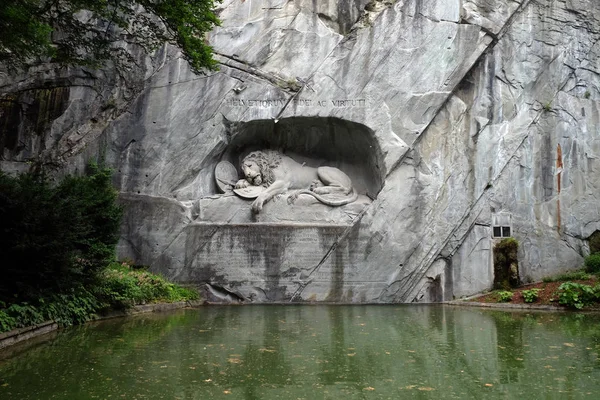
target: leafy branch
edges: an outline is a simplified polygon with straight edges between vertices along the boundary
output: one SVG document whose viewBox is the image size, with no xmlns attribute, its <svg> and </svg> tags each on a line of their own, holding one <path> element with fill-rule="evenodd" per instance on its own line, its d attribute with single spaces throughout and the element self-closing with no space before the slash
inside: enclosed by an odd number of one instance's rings
<svg viewBox="0 0 600 400">
<path fill-rule="evenodd" d="M 25 66 L 35 60 L 50 61 L 68 65 L 81 65 L 97 68 L 108 60 L 120 63 L 131 61 L 131 55 L 123 50 L 122 40 L 141 46 L 146 52 L 151 52 L 164 43 L 169 43 L 178 46 L 194 71 L 198 73 L 205 69 L 215 69 L 217 64 L 212 57 L 212 50 L 205 40 L 205 34 L 220 23 L 214 11 L 216 0 L 3 0 L 0 4 L 0 62 L 14 68 Z"/>
</svg>

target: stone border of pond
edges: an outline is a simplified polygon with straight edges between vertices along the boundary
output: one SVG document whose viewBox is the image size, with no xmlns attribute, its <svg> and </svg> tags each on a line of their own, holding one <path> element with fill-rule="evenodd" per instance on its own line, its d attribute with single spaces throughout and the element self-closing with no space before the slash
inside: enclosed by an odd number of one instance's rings
<svg viewBox="0 0 600 400">
<path fill-rule="evenodd" d="M 21 328 L 0 334 L 0 352 L 16 344 L 59 330 L 59 325 L 54 321 L 48 321 L 40 324 Z M 126 310 L 113 310 L 88 322 L 98 321 L 107 319 L 123 317 L 153 312 L 162 312 L 191 307 L 197 307 L 203 303 L 200 301 L 184 301 L 172 303 L 157 303 L 138 305 Z"/>
<path fill-rule="evenodd" d="M 443 303 L 448 305 L 469 307 L 486 308 L 492 308 L 510 310 L 538 310 L 542 311 L 565 312 L 570 312 L 574 311 L 563 307 L 548 305 L 517 304 L 499 303 L 491 303 L 475 302 L 460 300 L 455 300 Z"/>
<path fill-rule="evenodd" d="M 0 350 L 2 350 L 16 344 L 54 331 L 58 329 L 58 324 L 53 321 L 48 321 L 40 324 L 22 328 L 20 328 L 0 334 Z"/>
</svg>

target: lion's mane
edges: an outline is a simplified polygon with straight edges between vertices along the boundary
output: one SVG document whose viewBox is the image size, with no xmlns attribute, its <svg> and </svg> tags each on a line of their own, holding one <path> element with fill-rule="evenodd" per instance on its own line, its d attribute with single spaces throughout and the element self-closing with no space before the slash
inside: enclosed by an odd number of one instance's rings
<svg viewBox="0 0 600 400">
<path fill-rule="evenodd" d="M 242 161 L 243 164 L 247 160 L 254 161 L 259 167 L 262 177 L 262 186 L 269 187 L 275 180 L 273 170 L 279 166 L 281 162 L 281 156 L 278 151 L 268 150 L 263 151 L 255 151 L 248 154 Z"/>
</svg>

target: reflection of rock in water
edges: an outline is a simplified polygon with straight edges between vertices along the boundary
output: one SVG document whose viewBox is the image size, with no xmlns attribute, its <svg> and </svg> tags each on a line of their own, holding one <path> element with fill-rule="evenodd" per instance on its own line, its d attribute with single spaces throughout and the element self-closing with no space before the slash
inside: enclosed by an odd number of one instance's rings
<svg viewBox="0 0 600 400">
<path fill-rule="evenodd" d="M 524 367 L 524 351 L 523 329 L 527 316 L 502 312 L 497 312 L 493 314 L 496 325 L 498 359 L 500 363 L 499 373 L 501 383 L 514 383 L 520 381 L 520 372 Z"/>
</svg>

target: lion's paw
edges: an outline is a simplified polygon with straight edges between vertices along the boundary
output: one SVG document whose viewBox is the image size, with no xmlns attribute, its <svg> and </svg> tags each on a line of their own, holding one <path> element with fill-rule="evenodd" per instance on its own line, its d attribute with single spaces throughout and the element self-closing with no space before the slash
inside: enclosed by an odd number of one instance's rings
<svg viewBox="0 0 600 400">
<path fill-rule="evenodd" d="M 257 214 L 261 211 L 263 207 L 264 201 L 258 198 L 252 203 L 251 209 L 252 208 L 253 213 Z"/>
<path fill-rule="evenodd" d="M 238 181 L 235 186 L 236 189 L 242 189 L 248 187 L 250 184 L 246 179 L 242 179 Z"/>
<path fill-rule="evenodd" d="M 316 187 L 311 190 L 314 192 L 314 193 L 322 195 L 323 194 L 327 194 L 331 193 L 331 192 L 330 188 L 326 187 Z"/>
<path fill-rule="evenodd" d="M 288 204 L 293 204 L 298 198 L 300 193 L 301 192 L 297 191 L 288 196 L 287 201 Z"/>
<path fill-rule="evenodd" d="M 320 180 L 316 179 L 318 180 L 313 180 L 308 190 L 315 191 L 316 188 L 324 186 L 323 185 L 323 184 Z"/>
</svg>

